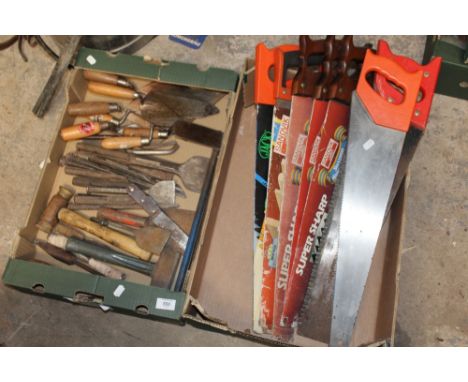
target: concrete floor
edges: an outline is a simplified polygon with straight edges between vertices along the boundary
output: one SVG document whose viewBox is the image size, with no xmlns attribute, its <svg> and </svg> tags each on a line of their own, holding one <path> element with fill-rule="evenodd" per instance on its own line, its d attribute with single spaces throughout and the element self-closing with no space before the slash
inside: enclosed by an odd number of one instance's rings
<svg viewBox="0 0 468 382">
<path fill-rule="evenodd" d="M 412 163 L 401 274 L 400 294 L 397 323 L 396 346 L 439 346 L 468 345 L 468 310 L 467 169 L 468 135 L 463 131 L 468 121 L 468 102 L 436 95 L 427 132 Z M 47 116 L 41 120 L 34 117 L 31 110 L 53 66 L 53 62 L 39 49 L 26 48 L 30 63 L 24 63 L 15 48 L 0 53 L 0 141 L 3 148 L 0 152 L 0 173 L 2 196 L 0 200 L 0 273 L 2 273 L 16 233 L 24 222 L 40 173 L 39 164 L 45 157 L 61 111 L 64 107 L 64 92 L 59 92 Z M 105 314 L 99 310 L 24 294 L 0 284 L 0 345 L 9 346 L 169 346 L 255 346 L 252 342 L 196 329 L 190 325 L 180 326 L 111 313 Z M 167 37 L 159 37 L 138 53 L 142 55 L 173 60 L 196 62 L 203 68 L 210 65 L 240 69 L 246 56 L 254 56 L 254 47 L 260 41 L 266 41 L 269 46 L 285 43 L 297 42 L 297 36 L 217 36 L 209 38 L 201 50 L 193 51 L 168 41 Z M 421 60 L 425 37 L 387 37 L 393 51 Z M 376 43 L 378 36 L 358 36 L 357 43 L 370 42 Z"/>
</svg>

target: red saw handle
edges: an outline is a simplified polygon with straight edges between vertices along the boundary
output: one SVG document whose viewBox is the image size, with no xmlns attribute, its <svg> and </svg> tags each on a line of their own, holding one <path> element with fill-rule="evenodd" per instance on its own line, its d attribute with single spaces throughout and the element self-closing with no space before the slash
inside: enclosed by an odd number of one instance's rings
<svg viewBox="0 0 468 382">
<path fill-rule="evenodd" d="M 283 45 L 276 48 L 274 53 L 275 55 L 275 98 L 284 100 L 289 101 L 292 99 L 292 93 L 293 79 L 287 79 L 287 69 L 291 66 L 290 63 L 291 59 L 298 55 L 299 45 L 290 45 Z"/>
<path fill-rule="evenodd" d="M 385 40 L 379 40 L 378 45 L 377 53 L 381 56 L 387 57 L 400 64 L 406 70 L 410 72 L 415 72 L 419 70 L 423 71 L 423 75 L 420 86 L 421 98 L 417 103 L 412 116 L 411 122 L 413 126 L 424 131 L 426 127 L 436 86 L 442 60 L 439 56 L 430 61 L 427 65 L 421 65 L 409 58 L 404 56 L 394 54 Z M 402 102 L 404 96 L 400 92 L 389 84 L 382 75 L 378 74 L 375 77 L 374 85 L 378 92 L 385 98 L 391 97 L 398 103 Z"/>
<path fill-rule="evenodd" d="M 358 96 L 367 110 L 368 114 L 376 124 L 405 132 L 409 130 L 411 120 L 416 103 L 417 98 L 423 73 L 419 71 L 411 73 L 402 68 L 399 64 L 389 58 L 376 55 L 369 49 L 366 54 L 356 91 Z M 395 104 L 390 102 L 375 91 L 368 82 L 366 78 L 372 71 L 383 76 L 388 80 L 394 83 L 399 87 L 403 89 L 404 96 L 403 101 L 399 104 Z"/>
</svg>

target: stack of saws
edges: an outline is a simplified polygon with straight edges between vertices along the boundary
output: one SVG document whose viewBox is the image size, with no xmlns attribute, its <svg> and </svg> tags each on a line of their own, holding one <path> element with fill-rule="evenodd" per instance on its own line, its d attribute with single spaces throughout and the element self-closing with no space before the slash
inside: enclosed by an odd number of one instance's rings
<svg viewBox="0 0 468 382">
<path fill-rule="evenodd" d="M 254 329 L 288 341 L 298 334 L 333 345 L 350 345 L 359 308 L 380 230 L 427 122 L 440 65 L 440 58 L 423 67 L 407 57 L 394 55 L 385 41 L 380 40 L 376 51 L 371 50 L 371 45 L 355 46 L 351 35 L 340 38 L 329 36 L 322 40 L 313 40 L 306 36 L 300 36 L 299 45 L 283 45 L 269 50 L 263 43 L 256 46 L 255 101 L 257 105 L 257 150 L 255 182 L 255 261 L 256 267 Z"/>
</svg>

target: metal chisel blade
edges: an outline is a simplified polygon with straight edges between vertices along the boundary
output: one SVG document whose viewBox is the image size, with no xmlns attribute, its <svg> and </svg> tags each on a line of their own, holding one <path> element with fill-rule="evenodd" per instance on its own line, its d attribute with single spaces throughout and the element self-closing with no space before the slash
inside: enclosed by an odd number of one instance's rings
<svg viewBox="0 0 468 382">
<path fill-rule="evenodd" d="M 354 92 L 352 101 L 347 158 L 346 162 L 338 245 L 339 249 L 337 265 L 330 344 L 334 346 L 350 346 L 353 331 L 378 238 L 385 216 L 387 206 L 406 135 L 404 132 L 379 126 L 372 121 L 358 96 Z"/>
<path fill-rule="evenodd" d="M 177 249 L 184 251 L 187 245 L 188 237 L 186 233 L 162 210 L 153 198 L 145 193 L 135 185 L 131 184 L 128 188 L 128 193 L 137 203 L 141 205 L 146 212 L 150 215 L 150 221 L 156 226 L 167 230 L 171 232 L 170 240 Z"/>
</svg>

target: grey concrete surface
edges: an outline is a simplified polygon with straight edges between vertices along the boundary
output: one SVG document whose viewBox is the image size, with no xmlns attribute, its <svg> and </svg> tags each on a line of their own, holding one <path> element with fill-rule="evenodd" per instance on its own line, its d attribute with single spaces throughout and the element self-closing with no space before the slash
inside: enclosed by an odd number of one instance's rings
<svg viewBox="0 0 468 382">
<path fill-rule="evenodd" d="M 397 321 L 396 346 L 441 346 L 468 345 L 468 314 L 467 167 L 467 143 L 468 102 L 437 95 L 434 101 L 430 123 L 412 164 L 401 270 L 400 294 Z M 45 157 L 64 103 L 64 91 L 57 95 L 51 109 L 43 120 L 34 117 L 31 110 L 53 66 L 52 62 L 41 50 L 25 47 L 30 63 L 24 63 L 15 48 L 0 52 L 0 144 L 0 191 L 0 273 L 4 268 L 16 233 L 25 220 L 40 173 L 39 165 Z M 255 343 L 194 328 L 121 315 L 24 294 L 0 284 L 0 345 L 7 346 L 170 346 L 251 346 Z M 202 49 L 194 51 L 173 43 L 165 37 L 159 37 L 138 53 L 149 57 L 198 63 L 200 67 L 215 66 L 240 69 L 246 57 L 254 55 L 255 44 L 263 40 L 270 46 L 282 43 L 295 43 L 298 36 L 214 36 L 209 38 Z M 424 44 L 424 36 L 390 36 L 386 38 L 395 52 L 421 60 Z M 357 36 L 357 43 L 370 41 L 376 43 L 378 36 Z"/>
</svg>

